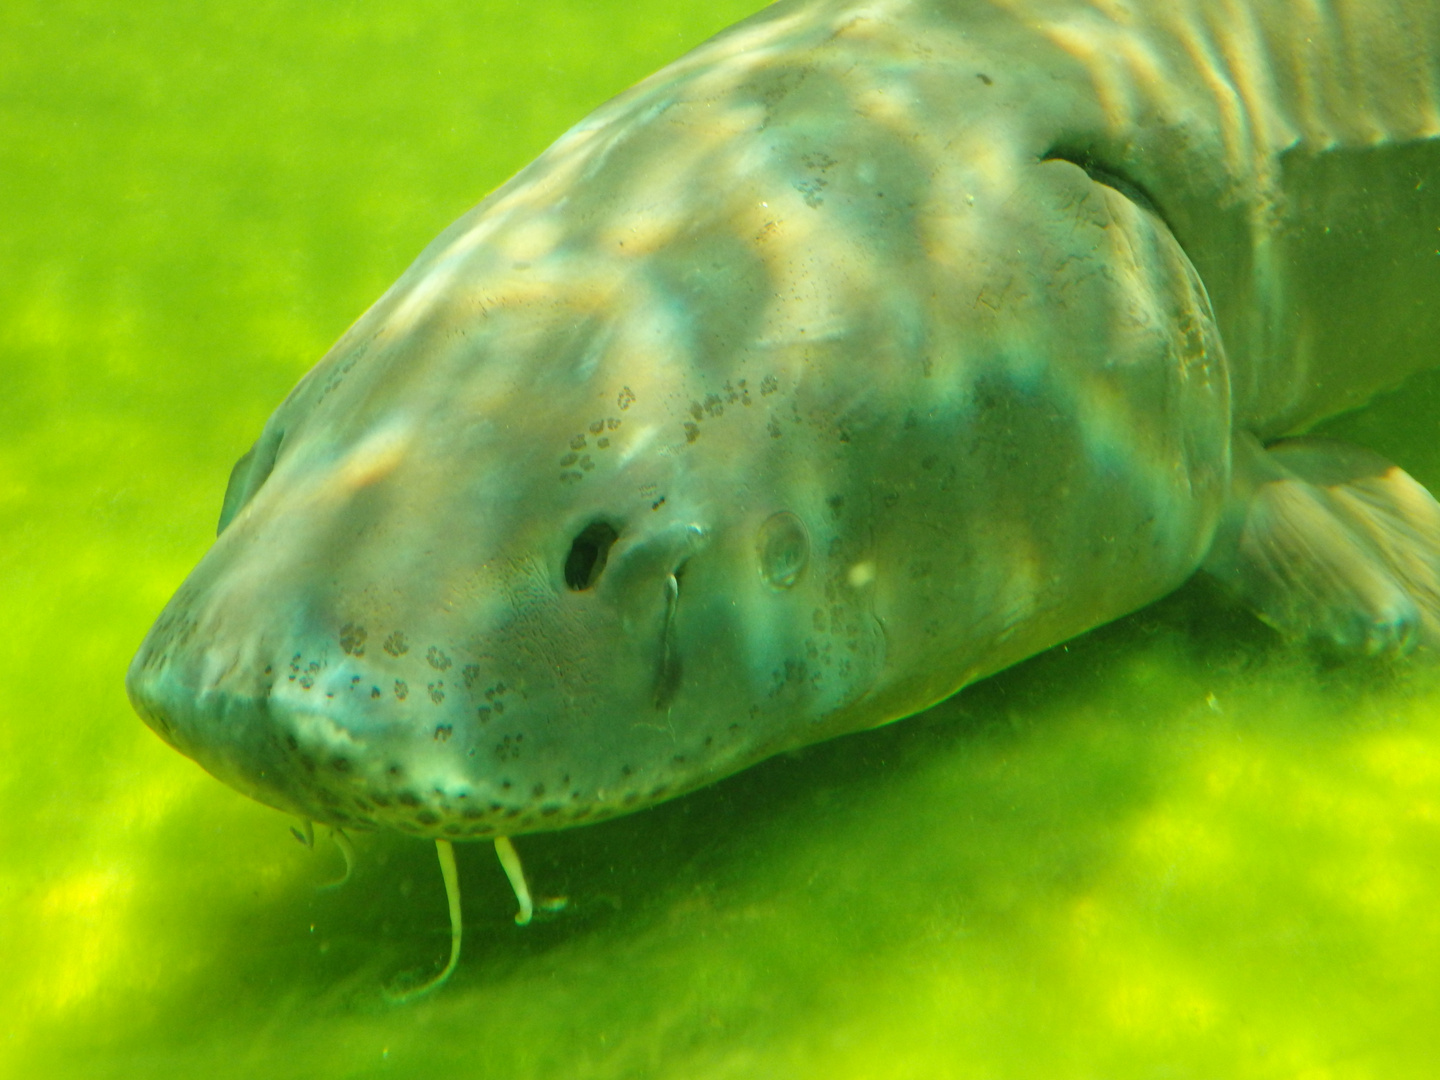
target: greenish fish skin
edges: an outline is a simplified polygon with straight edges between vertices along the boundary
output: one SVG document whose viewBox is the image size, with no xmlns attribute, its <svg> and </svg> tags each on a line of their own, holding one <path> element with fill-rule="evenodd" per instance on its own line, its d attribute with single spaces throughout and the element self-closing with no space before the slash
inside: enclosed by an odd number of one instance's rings
<svg viewBox="0 0 1440 1080">
<path fill-rule="evenodd" d="M 905 717 L 1010 664 L 1158 599 L 1192 575 L 1234 525 L 1239 460 L 1436 362 L 1440 325 L 1440 7 L 1431 0 L 1368 0 L 1363 4 L 1198 0 L 798 0 L 766 8 L 605 105 L 441 235 L 288 396 L 233 474 L 216 543 L 172 599 L 135 657 L 126 683 L 137 712 L 168 742 L 241 791 L 280 809 L 345 828 L 392 828 L 439 839 L 513 835 L 600 820 L 672 797 L 784 750 Z"/>
</svg>

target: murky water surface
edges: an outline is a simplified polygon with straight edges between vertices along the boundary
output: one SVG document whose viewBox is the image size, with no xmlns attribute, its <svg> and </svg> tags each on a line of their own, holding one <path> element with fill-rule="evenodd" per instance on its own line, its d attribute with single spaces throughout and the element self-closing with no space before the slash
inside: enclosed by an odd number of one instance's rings
<svg viewBox="0 0 1440 1080">
<path fill-rule="evenodd" d="M 1431 1077 L 1440 1011 L 1440 678 L 1428 667 L 1331 666 L 1293 649 L 1202 586 L 1006 673 L 915 720 L 769 763 L 686 799 L 611 824 L 519 841 L 538 891 L 572 897 L 564 915 L 523 930 L 489 848 L 460 849 L 468 938 L 462 967 L 445 991 L 407 1008 L 387 1006 L 380 988 L 398 972 L 440 963 L 449 943 L 444 898 L 431 847 L 396 837 L 358 837 L 363 862 L 345 888 L 320 889 L 341 867 L 333 847 L 301 848 L 281 815 L 242 799 L 163 745 L 128 710 L 123 669 L 149 623 L 210 540 L 229 468 L 291 385 L 436 232 L 598 103 L 753 7 L 744 0 L 699 5 L 670 0 L 137 4 L 9 0 L 0 15 L 0 592 L 4 614 L 0 737 L 0 1074 L 19 1077 L 573 1077 Z M 1431 378 L 1336 426 L 1440 486 L 1440 380 Z"/>
</svg>

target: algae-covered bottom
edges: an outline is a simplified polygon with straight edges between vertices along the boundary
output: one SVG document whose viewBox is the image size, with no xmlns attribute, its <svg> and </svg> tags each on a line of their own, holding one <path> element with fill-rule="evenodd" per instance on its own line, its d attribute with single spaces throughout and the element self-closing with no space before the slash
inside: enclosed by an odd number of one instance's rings
<svg viewBox="0 0 1440 1080">
<path fill-rule="evenodd" d="M 343 889 L 320 890 L 341 868 L 333 848 L 296 845 L 284 817 L 243 799 L 161 744 L 127 709 L 121 676 L 143 629 L 210 539 L 227 471 L 276 400 L 439 228 L 600 100 L 754 6 L 432 3 L 393 11 L 378 5 L 9 5 L 0 17 L 0 188 L 10 209 L 0 240 L 0 580 L 6 611 L 6 684 L 0 728 L 0 1075 L 60 1077 L 433 1075 L 531 1077 L 1419 1077 L 1432 1075 L 1440 1006 L 1440 671 L 1422 666 L 1336 665 L 1288 647 L 1202 585 L 982 684 L 918 719 L 777 760 L 646 814 L 518 842 L 537 893 L 571 897 L 562 915 L 519 929 L 508 887 L 487 846 L 459 847 L 466 924 L 465 962 L 442 993 L 399 1009 L 382 992 L 398 972 L 436 970 L 449 948 L 445 901 L 431 846 L 391 835 L 357 836 L 360 865 Z M 1440 486 L 1440 379 L 1431 377 L 1334 427 Z"/>
</svg>

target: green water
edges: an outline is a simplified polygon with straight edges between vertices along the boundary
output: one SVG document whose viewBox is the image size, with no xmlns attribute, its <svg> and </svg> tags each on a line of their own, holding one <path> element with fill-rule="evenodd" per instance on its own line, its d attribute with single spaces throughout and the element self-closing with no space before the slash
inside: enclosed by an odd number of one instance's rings
<svg viewBox="0 0 1440 1080">
<path fill-rule="evenodd" d="M 359 837 L 362 862 L 349 885 L 321 891 L 341 865 L 333 847 L 303 850 L 280 815 L 242 799 L 163 745 L 128 710 L 122 672 L 151 619 L 210 541 L 228 469 L 290 386 L 437 231 L 599 102 L 755 6 L 670 0 L 169 5 L 8 0 L 0 10 L 0 588 L 5 692 L 0 702 L 0 1075 L 20 1077 L 651 1077 L 1424 1077 L 1440 1055 L 1440 674 L 1427 667 L 1328 666 L 1281 643 L 1202 586 L 1009 672 L 914 720 L 776 761 L 648 814 L 519 842 L 538 892 L 572 897 L 561 918 L 517 929 L 509 891 L 487 847 L 460 848 L 467 930 L 464 963 L 445 991 L 407 1008 L 387 1006 L 380 987 L 396 973 L 442 961 L 449 943 L 444 898 L 431 847 L 395 837 Z M 1440 380 L 1431 378 L 1338 426 L 1440 487 Z"/>
</svg>

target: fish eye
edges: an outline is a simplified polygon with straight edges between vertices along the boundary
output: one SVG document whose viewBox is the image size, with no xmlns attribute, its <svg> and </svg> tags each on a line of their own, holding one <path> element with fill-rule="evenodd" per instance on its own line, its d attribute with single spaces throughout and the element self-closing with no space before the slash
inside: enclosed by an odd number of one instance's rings
<svg viewBox="0 0 1440 1080">
<path fill-rule="evenodd" d="M 780 511 L 770 516 L 761 526 L 757 539 L 757 551 L 762 579 L 775 590 L 787 589 L 795 585 L 800 578 L 809 560 L 810 546 L 808 532 L 800 518 L 790 511 Z"/>
<path fill-rule="evenodd" d="M 573 591 L 584 591 L 593 587 L 604 569 L 611 548 L 618 538 L 618 532 L 609 522 L 598 520 L 587 525 L 577 534 L 572 543 L 564 565 L 564 577 L 567 587 Z"/>
<path fill-rule="evenodd" d="M 230 523 L 268 478 L 274 467 L 284 435 L 282 431 L 268 424 L 258 440 L 236 463 L 232 470 L 223 501 L 221 513 L 217 527 L 217 536 L 225 531 Z"/>
</svg>

